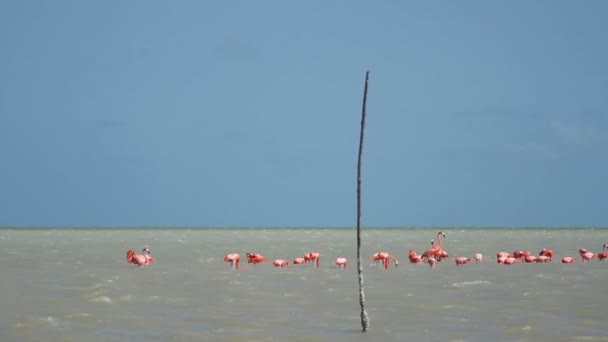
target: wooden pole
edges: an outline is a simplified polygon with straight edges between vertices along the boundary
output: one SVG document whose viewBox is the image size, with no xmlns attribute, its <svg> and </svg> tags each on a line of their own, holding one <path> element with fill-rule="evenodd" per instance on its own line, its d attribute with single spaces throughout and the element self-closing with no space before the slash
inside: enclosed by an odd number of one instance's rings
<svg viewBox="0 0 608 342">
<path fill-rule="evenodd" d="M 357 170 L 357 262 L 358 270 L 359 292 L 361 311 L 361 316 L 362 332 L 366 332 L 369 328 L 369 320 L 367 312 L 365 308 L 365 298 L 363 277 L 360 251 L 361 247 L 361 170 L 364 134 L 366 111 L 366 105 L 368 88 L 369 70 L 366 73 L 363 100 L 361 123 Z"/>
</svg>

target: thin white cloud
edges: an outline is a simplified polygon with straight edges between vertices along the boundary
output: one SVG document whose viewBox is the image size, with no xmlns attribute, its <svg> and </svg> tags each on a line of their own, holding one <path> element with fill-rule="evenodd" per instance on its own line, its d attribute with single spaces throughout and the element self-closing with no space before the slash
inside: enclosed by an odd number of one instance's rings
<svg viewBox="0 0 608 342">
<path fill-rule="evenodd" d="M 588 124 L 572 122 L 568 123 L 558 120 L 550 120 L 549 126 L 552 132 L 556 135 L 560 142 L 572 145 L 590 145 L 602 142 L 605 138 L 601 131 L 601 127 L 595 126 Z"/>
<path fill-rule="evenodd" d="M 506 145 L 507 151 L 514 154 L 523 159 L 544 160 L 555 160 L 560 158 L 560 152 L 558 148 L 550 144 L 537 141 L 528 141 L 521 143 L 513 143 Z"/>
</svg>

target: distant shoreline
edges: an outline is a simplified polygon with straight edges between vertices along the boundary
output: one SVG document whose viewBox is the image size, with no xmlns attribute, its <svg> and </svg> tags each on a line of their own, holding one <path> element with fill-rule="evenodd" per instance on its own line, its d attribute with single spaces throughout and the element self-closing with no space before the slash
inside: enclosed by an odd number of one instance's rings
<svg viewBox="0 0 608 342">
<path fill-rule="evenodd" d="M 41 226 L 0 226 L 0 230 L 51 230 L 55 229 L 72 230 L 272 230 L 276 229 L 299 230 L 345 230 L 356 229 L 356 227 L 342 227 L 286 226 L 266 226 L 238 227 L 226 226 L 227 227 L 216 226 L 143 226 L 139 227 L 135 226 Z M 608 227 L 596 226 L 591 226 L 587 227 L 583 226 L 423 226 L 419 227 L 411 226 L 396 227 L 370 226 L 365 226 L 361 229 L 382 230 L 425 230 L 429 229 L 462 230 L 478 230 L 482 229 L 505 230 L 533 229 L 538 230 L 572 229 L 577 230 L 583 230 L 608 229 Z"/>
</svg>

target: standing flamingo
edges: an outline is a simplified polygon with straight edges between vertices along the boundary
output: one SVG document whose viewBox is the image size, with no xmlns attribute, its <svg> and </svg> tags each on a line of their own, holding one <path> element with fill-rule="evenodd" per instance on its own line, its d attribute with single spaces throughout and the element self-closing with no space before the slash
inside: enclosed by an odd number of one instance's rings
<svg viewBox="0 0 608 342">
<path fill-rule="evenodd" d="M 482 263 L 483 257 L 484 256 L 480 253 L 476 253 L 474 256 L 476 263 Z"/>
<path fill-rule="evenodd" d="M 320 259 L 320 253 L 316 251 L 315 251 L 308 253 L 305 257 L 306 261 L 316 262 L 316 267 L 319 267 Z"/>
<path fill-rule="evenodd" d="M 334 262 L 335 265 L 338 265 L 338 268 L 342 268 L 346 269 L 347 267 L 347 259 L 342 257 L 338 257 L 340 258 L 336 258 Z"/>
<path fill-rule="evenodd" d="M 236 253 L 232 253 L 227 255 L 226 255 L 223 260 L 226 262 L 230 262 L 231 264 L 231 268 L 233 268 L 238 270 L 239 268 L 240 259 L 240 255 Z"/>
<path fill-rule="evenodd" d="M 585 261 L 590 262 L 590 260 L 597 256 L 595 253 L 587 251 L 585 248 L 579 250 L 580 255 L 582 259 L 583 264 Z"/>
<path fill-rule="evenodd" d="M 373 267 L 377 266 L 378 262 L 381 262 L 384 266 L 385 269 L 388 269 L 391 260 L 393 260 L 395 264 L 396 268 L 397 267 L 399 263 L 398 259 L 393 256 L 387 252 L 382 251 L 384 252 L 379 252 L 372 255 L 370 258 L 372 261 L 371 265 L 370 263 L 370 268 Z"/>
<path fill-rule="evenodd" d="M 602 252 L 600 252 L 597 256 L 598 260 L 602 261 L 608 257 L 608 252 L 605 250 L 608 249 L 608 244 L 604 244 L 602 247 Z"/>
<path fill-rule="evenodd" d="M 422 258 L 430 258 L 428 257 L 433 256 L 436 258 L 436 262 L 440 260 L 443 249 L 443 241 L 442 237 L 445 237 L 446 235 L 443 231 L 439 231 L 436 236 L 438 241 L 439 241 L 439 246 L 434 246 L 434 240 L 431 240 L 431 245 L 434 247 L 429 248 L 422 254 Z"/>
</svg>

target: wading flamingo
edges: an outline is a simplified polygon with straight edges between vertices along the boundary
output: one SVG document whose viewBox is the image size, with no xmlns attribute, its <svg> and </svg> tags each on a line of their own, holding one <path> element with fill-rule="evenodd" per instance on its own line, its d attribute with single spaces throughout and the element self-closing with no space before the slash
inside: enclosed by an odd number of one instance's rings
<svg viewBox="0 0 608 342">
<path fill-rule="evenodd" d="M 602 252 L 597 255 L 598 260 L 602 261 L 608 257 L 608 252 L 605 250 L 608 249 L 608 244 L 604 244 L 602 247 Z"/>
<path fill-rule="evenodd" d="M 127 251 L 126 256 L 127 262 L 135 264 L 139 266 L 146 266 L 151 263 L 155 261 L 155 258 L 150 255 L 150 250 L 146 247 L 142 249 L 142 254 L 138 254 L 133 250 L 131 250 Z"/>
<path fill-rule="evenodd" d="M 484 256 L 480 253 L 476 253 L 474 256 L 476 263 L 482 263 L 483 257 Z"/>
<path fill-rule="evenodd" d="M 154 262 L 155 260 L 156 259 L 152 256 L 151 255 L 150 249 L 148 247 L 144 247 L 142 250 L 142 254 L 145 255 L 148 261 L 148 264 Z"/>
<path fill-rule="evenodd" d="M 309 253 L 304 257 L 307 263 L 308 262 L 315 262 L 316 260 L 316 267 L 319 267 L 320 259 L 320 253 L 316 251 L 314 251 Z"/>
<path fill-rule="evenodd" d="M 506 252 L 502 251 L 504 252 L 498 252 L 496 256 L 497 258 L 497 263 L 502 264 L 503 264 L 505 260 L 509 257 L 510 257 L 510 254 Z"/>
<path fill-rule="evenodd" d="M 346 269 L 347 267 L 347 259 L 342 257 L 338 257 L 340 258 L 336 258 L 334 262 L 335 265 L 338 265 L 338 268 L 342 268 Z"/>
<path fill-rule="evenodd" d="M 381 262 L 384 266 L 385 270 L 389 268 L 390 262 L 392 259 L 394 262 L 396 267 L 397 267 L 399 263 L 398 259 L 388 253 L 383 251 L 384 252 L 379 252 L 372 255 L 370 258 L 372 261 L 371 265 L 370 263 L 370 268 L 377 266 L 378 262 Z"/>
<path fill-rule="evenodd" d="M 439 257 L 438 255 L 438 260 L 441 261 L 441 260 L 446 258 L 450 258 L 450 257 L 446 250 L 441 250 L 440 253 Z"/>
<path fill-rule="evenodd" d="M 434 267 L 437 262 L 438 261 L 434 258 L 436 257 L 431 256 L 427 258 L 425 262 L 428 263 L 430 268 L 434 268 Z"/>
<path fill-rule="evenodd" d="M 276 267 L 280 267 L 282 268 L 289 267 L 289 262 L 287 260 L 281 259 L 277 259 L 273 261 L 273 265 Z"/>
<path fill-rule="evenodd" d="M 539 256 L 545 256 L 549 258 L 549 260 L 551 260 L 553 256 L 553 252 L 552 249 L 547 248 L 543 248 L 539 253 Z"/>
<path fill-rule="evenodd" d="M 145 255 L 141 254 L 135 254 L 137 253 L 133 250 L 128 250 L 126 253 L 126 259 L 128 263 L 132 263 L 135 264 L 139 266 L 144 266 L 148 265 L 147 259 Z"/>
<path fill-rule="evenodd" d="M 574 257 L 570 257 L 566 256 L 568 257 L 563 257 L 561 262 L 564 263 L 571 263 L 575 261 L 576 259 Z"/>
<path fill-rule="evenodd" d="M 458 257 L 454 259 L 456 260 L 455 261 L 456 265 L 463 265 L 471 261 L 471 259 L 466 257 Z"/>
<path fill-rule="evenodd" d="M 549 262 L 553 259 L 551 257 L 544 255 L 540 255 L 536 257 L 535 262 L 538 263 L 544 263 Z"/>
<path fill-rule="evenodd" d="M 422 255 L 422 258 L 429 258 L 430 256 L 434 256 L 438 262 L 441 257 L 441 254 L 443 250 L 443 241 L 442 237 L 445 237 L 446 235 L 443 231 L 439 231 L 436 236 L 438 241 L 439 241 L 439 246 L 434 246 L 434 240 L 431 240 L 431 243 L 432 247 L 427 249 Z"/>
<path fill-rule="evenodd" d="M 267 259 L 267 258 L 258 253 L 253 253 L 251 252 L 246 254 L 248 261 L 248 263 L 253 263 L 255 264 L 266 261 Z"/>
<path fill-rule="evenodd" d="M 511 265 L 520 261 L 516 258 L 512 256 L 509 256 L 504 260 L 502 264 L 507 265 Z"/>
<path fill-rule="evenodd" d="M 306 262 L 305 259 L 306 258 L 300 257 L 293 259 L 293 264 L 302 264 Z"/>
<path fill-rule="evenodd" d="M 597 256 L 595 253 L 587 251 L 585 248 L 579 250 L 580 255 L 582 259 L 583 264 L 585 261 L 590 262 L 590 260 L 596 257 Z"/>
<path fill-rule="evenodd" d="M 524 261 L 527 263 L 532 263 L 537 261 L 537 257 L 533 255 L 529 254 L 530 255 L 525 255 L 524 257 Z"/>
<path fill-rule="evenodd" d="M 232 253 L 227 255 L 226 255 L 223 260 L 226 262 L 230 262 L 231 264 L 231 268 L 233 268 L 238 270 L 239 268 L 240 259 L 240 255 L 236 253 Z"/>
<path fill-rule="evenodd" d="M 412 263 L 420 263 L 422 260 L 422 256 L 417 254 L 414 250 L 410 250 L 408 257 L 411 264 Z"/>
</svg>

